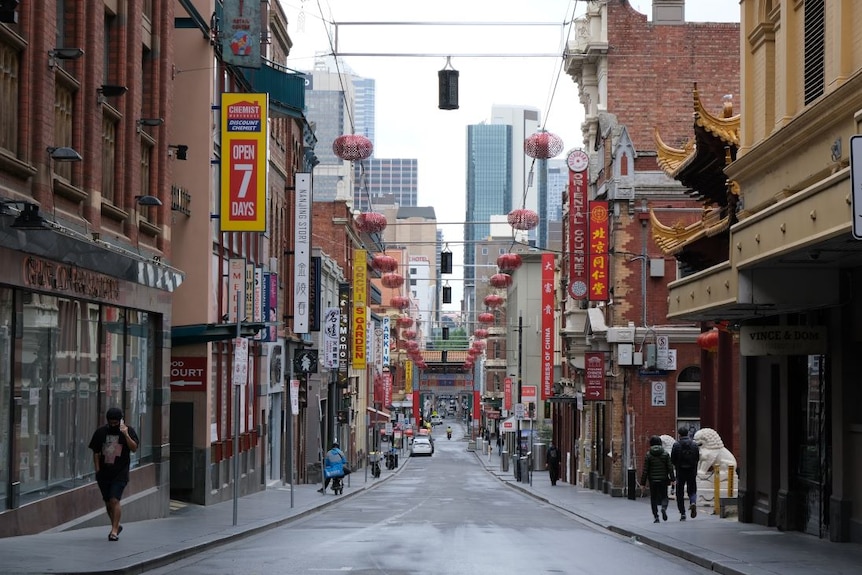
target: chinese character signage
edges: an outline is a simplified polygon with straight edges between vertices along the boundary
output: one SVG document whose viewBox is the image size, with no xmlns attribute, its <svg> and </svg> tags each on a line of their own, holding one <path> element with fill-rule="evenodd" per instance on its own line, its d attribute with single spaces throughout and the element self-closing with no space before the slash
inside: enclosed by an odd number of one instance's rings
<svg viewBox="0 0 862 575">
<path fill-rule="evenodd" d="M 310 258 L 310 266 L 308 296 L 309 300 L 308 311 L 309 332 L 316 332 L 320 331 L 320 301 L 321 295 L 320 291 L 321 279 L 321 258 L 316 256 Z"/>
<path fill-rule="evenodd" d="M 587 171 L 577 172 L 569 171 L 569 227 L 568 242 L 569 264 L 569 295 L 576 300 L 586 299 L 588 290 L 587 255 Z"/>
<path fill-rule="evenodd" d="M 324 334 L 323 338 L 324 366 L 329 369 L 334 369 L 338 367 L 339 351 L 338 341 L 339 339 L 340 314 L 339 308 L 335 307 L 327 307 L 324 312 L 324 323 L 323 328 Z"/>
<path fill-rule="evenodd" d="M 590 201 L 589 206 L 590 219 L 589 224 L 589 301 L 607 301 L 609 297 L 609 271 L 608 236 L 609 232 L 608 201 Z"/>
<path fill-rule="evenodd" d="M 587 401 L 601 401 L 605 400 L 605 361 L 604 352 L 587 352 L 585 355 L 585 395 L 584 399 Z"/>
<path fill-rule="evenodd" d="M 541 385 L 541 396 L 543 400 L 553 396 L 554 335 L 555 317 L 555 291 L 554 287 L 555 269 L 555 254 L 542 254 L 541 289 L 541 373 L 540 377 Z"/>
<path fill-rule="evenodd" d="M 261 3 L 253 0 L 223 0 L 222 37 L 222 58 L 225 63 L 240 67 L 261 68 L 261 54 L 260 50 L 261 38 L 261 16 L 260 9 Z"/>
<path fill-rule="evenodd" d="M 363 249 L 354 249 L 353 268 L 353 294 L 352 367 L 360 371 L 366 369 L 366 343 L 367 339 L 366 330 L 367 323 L 366 308 L 367 273 L 367 252 Z"/>
<path fill-rule="evenodd" d="M 512 391 L 513 385 L 512 378 L 506 377 L 504 380 L 504 402 L 503 407 L 507 412 L 511 412 L 512 408 Z"/>
<path fill-rule="evenodd" d="M 310 283 L 310 251 L 311 221 L 310 217 L 311 207 L 311 173 L 296 173 L 295 179 L 294 266 L 294 319 L 293 332 L 299 334 L 309 333 Z"/>
<path fill-rule="evenodd" d="M 413 386 L 412 387 L 413 377 L 413 360 L 406 360 L 404 363 L 405 392 L 405 394 L 412 394 Z"/>
<path fill-rule="evenodd" d="M 221 147 L 222 153 L 220 163 L 221 185 L 221 201 L 220 228 L 222 232 L 235 231 L 266 232 L 267 148 L 267 113 L 268 105 L 267 94 L 233 93 L 223 93 L 221 100 Z"/>
</svg>

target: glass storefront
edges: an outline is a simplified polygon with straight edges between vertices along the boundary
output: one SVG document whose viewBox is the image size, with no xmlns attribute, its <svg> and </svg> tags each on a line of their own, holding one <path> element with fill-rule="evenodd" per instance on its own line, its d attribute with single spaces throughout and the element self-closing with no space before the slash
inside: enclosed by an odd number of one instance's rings
<svg viewBox="0 0 862 575">
<path fill-rule="evenodd" d="M 111 406 L 120 406 L 124 411 L 127 424 L 136 428 L 142 443 L 131 464 L 135 467 L 152 457 L 153 446 L 152 411 L 155 358 L 155 332 L 152 314 L 80 300 L 0 287 L 0 455 L 0 508 L 7 509 L 15 505 L 11 498 L 12 486 L 16 486 L 20 505 L 94 481 L 92 454 L 87 448 L 91 434 L 104 420 L 104 411 Z"/>
</svg>

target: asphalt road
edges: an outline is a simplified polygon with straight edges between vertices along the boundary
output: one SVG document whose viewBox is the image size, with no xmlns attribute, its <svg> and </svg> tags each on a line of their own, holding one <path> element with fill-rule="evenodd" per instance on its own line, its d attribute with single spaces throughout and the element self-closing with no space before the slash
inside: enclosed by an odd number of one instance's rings
<svg viewBox="0 0 862 575">
<path fill-rule="evenodd" d="M 587 524 L 572 515 L 506 487 L 476 464 L 475 454 L 467 452 L 462 426 L 450 419 L 434 429 L 436 451 L 432 457 L 411 458 L 397 477 L 309 517 L 148 573 L 156 574 L 213 575 L 244 573 L 249 575 L 345 573 L 358 574 L 527 574 L 552 573 L 581 574 L 656 573 L 667 575 L 709 573 L 693 564 Z M 445 425 L 453 426 L 453 440 L 446 440 Z M 330 492 L 320 497 L 337 497 Z"/>
</svg>

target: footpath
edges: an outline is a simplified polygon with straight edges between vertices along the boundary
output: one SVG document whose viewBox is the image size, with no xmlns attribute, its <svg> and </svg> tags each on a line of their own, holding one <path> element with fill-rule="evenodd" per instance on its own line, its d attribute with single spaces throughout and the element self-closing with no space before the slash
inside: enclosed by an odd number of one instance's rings
<svg viewBox="0 0 862 575">
<path fill-rule="evenodd" d="M 393 477 L 410 464 L 406 457 L 395 471 L 384 471 L 380 479 L 374 480 L 361 469 L 352 474 L 342 496 L 322 495 L 316 491 L 318 485 L 294 485 L 292 507 L 290 486 L 277 486 L 238 499 L 237 526 L 233 525 L 233 501 L 203 507 L 174 503 L 169 518 L 127 523 L 119 542 L 107 542 L 108 527 L 94 527 L 0 539 L 0 574 L 137 574 L 296 520 L 347 497 L 352 497 Z M 826 542 L 810 535 L 785 532 L 710 515 L 708 509 L 700 509 L 696 518 L 681 522 L 675 507 L 670 508 L 668 521 L 654 525 L 647 499 L 628 500 L 562 483 L 551 486 L 546 472 L 532 473 L 531 482 L 516 482 L 512 471 L 501 471 L 501 456 L 476 454 L 476 461 L 508 488 L 517 489 L 594 525 L 631 539 L 632 543 L 651 546 L 721 574 L 730 575 L 765 575 L 862 574 L 862 545 Z"/>
</svg>

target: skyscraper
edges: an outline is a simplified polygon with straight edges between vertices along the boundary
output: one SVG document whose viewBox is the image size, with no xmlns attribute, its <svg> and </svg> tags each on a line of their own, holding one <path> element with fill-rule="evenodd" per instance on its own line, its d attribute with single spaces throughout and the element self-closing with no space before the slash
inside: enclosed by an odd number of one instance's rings
<svg viewBox="0 0 862 575">
<path fill-rule="evenodd" d="M 418 186 L 418 160 L 409 158 L 373 158 L 354 164 L 354 208 L 361 211 L 367 210 L 380 204 L 414 207 L 417 205 Z M 364 178 L 361 176 L 364 169 Z"/>
<path fill-rule="evenodd" d="M 513 130 L 511 125 L 503 124 L 483 124 L 467 126 L 467 187 L 465 227 L 464 233 L 465 245 L 464 295 L 466 311 L 475 310 L 475 256 L 471 246 L 476 240 L 488 237 L 490 233 L 490 220 L 492 215 L 507 214 L 513 208 L 513 155 Z"/>
</svg>

